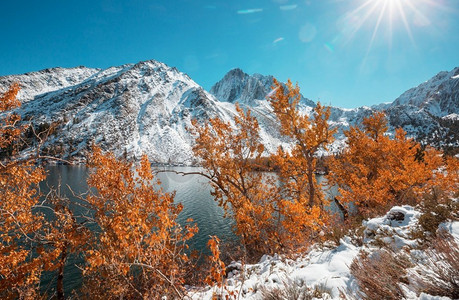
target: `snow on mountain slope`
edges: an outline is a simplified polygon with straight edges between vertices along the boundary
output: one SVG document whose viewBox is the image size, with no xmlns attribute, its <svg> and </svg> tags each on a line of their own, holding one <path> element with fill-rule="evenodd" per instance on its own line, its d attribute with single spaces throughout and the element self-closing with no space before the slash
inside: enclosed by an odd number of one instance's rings
<svg viewBox="0 0 459 300">
<path fill-rule="evenodd" d="M 57 124 L 57 131 L 48 141 L 44 148 L 51 154 L 63 157 L 84 158 L 89 145 L 94 142 L 120 156 L 126 155 L 137 158 L 145 152 L 152 161 L 160 163 L 193 164 L 195 160 L 191 152 L 193 140 L 186 128 L 190 126 L 192 118 L 204 123 L 211 117 L 218 116 L 227 121 L 231 121 L 236 113 L 235 103 L 239 103 L 243 108 L 249 108 L 258 119 L 261 130 L 260 135 L 268 153 L 275 152 L 279 145 L 288 148 L 291 142 L 279 134 L 279 125 L 266 98 L 271 90 L 274 77 L 257 74 L 249 75 L 237 68 L 229 72 L 207 92 L 185 74 L 160 62 L 152 60 L 105 69 L 95 69 L 80 67 L 67 69 L 56 68 L 23 74 L 0 77 L 0 88 L 5 89 L 14 82 L 19 82 L 21 86 L 19 97 L 24 106 L 18 111 L 25 119 L 37 124 Z M 330 124 L 340 129 L 335 143 L 330 147 L 330 151 L 338 151 L 343 147 L 344 137 L 341 131 L 352 125 L 358 124 L 375 110 L 385 110 L 392 128 L 403 127 L 409 134 L 425 142 L 447 145 L 459 145 L 458 129 L 459 99 L 459 67 L 449 72 L 442 72 L 428 81 L 406 92 L 390 104 L 350 109 L 331 107 Z M 303 114 L 310 114 L 316 103 L 302 96 L 299 107 Z"/>
<path fill-rule="evenodd" d="M 459 146 L 459 133 L 457 129 L 459 126 L 459 119 L 448 117 L 459 113 L 459 67 L 457 67 L 449 72 L 444 71 L 439 73 L 429 80 L 405 92 L 386 108 L 386 113 L 390 123 L 393 127 L 402 127 L 406 130 L 408 134 L 415 137 L 422 142 L 439 146 L 451 145 L 456 147 Z"/>
<path fill-rule="evenodd" d="M 429 80 L 405 92 L 392 103 L 391 107 L 406 106 L 412 106 L 420 108 L 433 115 L 438 117 L 442 117 L 449 114 L 454 113 L 459 111 L 459 67 L 457 67 L 450 72 L 444 71 L 439 73 Z"/>
<path fill-rule="evenodd" d="M 459 113 L 459 67 L 447 72 L 441 72 L 431 79 L 404 93 L 392 103 L 386 103 L 373 106 L 350 109 L 331 107 L 330 125 L 339 128 L 335 143 L 330 147 L 330 151 L 337 151 L 342 147 L 344 138 L 342 131 L 349 128 L 349 126 L 360 124 L 364 118 L 369 116 L 375 111 L 384 111 L 388 119 L 391 133 L 395 128 L 402 127 L 411 136 L 426 144 L 432 144 L 436 146 L 452 146 L 459 147 L 459 121 L 456 117 Z M 215 97 L 221 101 L 240 104 L 251 109 L 258 118 L 261 128 L 261 134 L 264 138 L 268 151 L 274 151 L 280 143 L 287 147 L 288 141 L 282 138 L 278 133 L 276 120 L 272 118 L 272 111 L 268 103 L 265 99 L 271 89 L 273 77 L 258 74 L 248 75 L 238 68 L 228 72 L 223 79 L 216 83 L 210 91 Z M 316 103 L 302 96 L 299 109 L 305 114 L 310 114 Z"/>
<path fill-rule="evenodd" d="M 211 88 L 210 93 L 221 101 L 235 103 L 235 102 L 244 103 L 251 106 L 258 104 L 256 100 L 265 100 L 267 95 L 271 92 L 271 88 L 273 84 L 274 76 L 266 76 L 259 74 L 248 75 L 238 68 L 229 71 L 224 77 Z M 301 95 L 301 104 L 307 106 L 315 106 L 315 103 Z"/>
<path fill-rule="evenodd" d="M 290 144 L 289 139 L 281 136 L 279 130 L 279 123 L 273 114 L 272 108 L 266 99 L 268 95 L 272 90 L 273 80 L 273 76 L 265 76 L 258 74 L 250 75 L 245 73 L 240 69 L 233 69 L 227 73 L 224 77 L 211 88 L 210 93 L 221 101 L 229 104 L 238 103 L 242 107 L 250 109 L 259 122 L 260 128 L 260 134 L 263 142 L 268 153 L 275 152 L 281 144 L 283 148 L 288 149 Z M 341 129 L 345 129 L 363 119 L 363 117 L 368 115 L 372 112 L 368 108 L 344 109 L 331 107 L 331 124 Z M 304 114 L 310 115 L 316 104 L 311 100 L 306 98 L 300 93 L 301 99 L 299 105 L 300 111 Z M 337 142 L 329 148 L 332 150 L 336 150 L 341 147 L 343 135 L 339 134 Z"/>
<path fill-rule="evenodd" d="M 90 144 L 94 141 L 104 149 L 114 151 L 119 157 L 125 153 L 138 158 L 145 152 L 153 162 L 192 164 L 193 157 L 191 151 L 191 137 L 186 127 L 191 125 L 191 119 L 205 120 L 216 115 L 226 119 L 233 111 L 218 106 L 219 102 L 183 73 L 162 63 L 154 61 L 148 61 L 134 64 L 120 66 L 94 72 L 88 77 L 74 85 L 62 84 L 63 88 L 51 91 L 45 86 L 42 91 L 33 91 L 36 95 L 33 101 L 25 102 L 20 111 L 22 117 L 37 124 L 52 123 L 58 124 L 58 130 L 48 141 L 46 147 L 58 149 L 57 155 L 69 153 L 73 157 L 83 157 Z M 65 82 L 60 73 L 56 73 L 56 82 Z M 26 84 L 23 88 L 25 95 L 32 95 Z M 38 89 L 36 84 L 30 88 Z"/>
<path fill-rule="evenodd" d="M 16 82 L 20 83 L 21 89 L 18 95 L 22 102 L 24 103 L 33 99 L 38 95 L 54 91 L 81 83 L 81 82 L 100 71 L 99 69 L 92 69 L 81 66 L 74 68 L 53 68 L 35 72 L 31 72 L 19 75 L 12 75 L 0 77 L 0 87 L 7 87 Z"/>
</svg>

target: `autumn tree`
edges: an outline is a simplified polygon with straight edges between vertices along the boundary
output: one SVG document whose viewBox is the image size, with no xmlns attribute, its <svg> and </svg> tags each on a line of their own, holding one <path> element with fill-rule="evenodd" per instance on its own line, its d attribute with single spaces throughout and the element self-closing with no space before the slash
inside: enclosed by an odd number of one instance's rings
<svg viewBox="0 0 459 300">
<path fill-rule="evenodd" d="M 184 267 L 188 260 L 186 241 L 190 239 L 198 229 L 190 225 L 183 227 L 177 223 L 177 217 L 182 209 L 181 204 L 174 204 L 174 194 L 166 193 L 159 188 L 159 182 L 154 180 L 147 157 L 143 156 L 139 165 L 134 171 L 131 164 L 117 159 L 110 153 L 104 154 L 99 147 L 93 147 L 88 164 L 93 169 L 88 180 L 88 185 L 96 191 L 88 195 L 85 199 L 94 212 L 93 219 L 96 226 L 94 230 L 95 240 L 93 247 L 86 252 L 87 266 L 84 272 L 87 282 L 90 297 L 103 299 L 122 298 L 158 298 L 164 296 L 181 298 L 183 294 L 183 287 L 185 271 Z"/>
<path fill-rule="evenodd" d="M 41 142 L 47 134 L 47 129 L 35 135 L 33 127 L 29 124 L 21 121 L 21 117 L 13 111 L 21 106 L 17 98 L 19 84 L 13 84 L 6 93 L 0 96 L 0 232 L 0 298 L 34 298 L 39 296 L 39 285 L 43 271 L 56 271 L 58 275 L 56 290 L 58 299 L 63 299 L 63 276 L 67 255 L 85 242 L 84 231 L 79 226 L 61 197 L 57 197 L 55 191 L 50 192 L 47 197 L 40 194 L 39 183 L 45 179 L 45 172 L 39 163 L 40 159 L 46 158 L 37 153 L 32 153 L 27 156 L 21 156 L 19 152 L 31 134 Z"/>
<path fill-rule="evenodd" d="M 453 161 L 449 164 L 451 169 L 448 177 L 439 169 L 444 163 L 440 152 L 428 147 L 424 149 L 412 139 L 406 137 L 406 133 L 401 129 L 397 129 L 393 138 L 389 137 L 387 123 L 384 113 L 377 112 L 362 121 L 362 128 L 355 126 L 344 132 L 347 139 L 347 146 L 341 155 L 334 159 L 330 164 L 332 171 L 330 178 L 331 182 L 337 185 L 339 194 L 337 197 L 340 202 L 355 206 L 358 214 L 366 217 L 371 216 L 375 213 L 381 213 L 391 206 L 411 202 L 421 198 L 417 196 L 436 185 L 449 183 L 450 188 L 455 185 L 457 190 L 457 169 L 453 172 L 454 166 Z"/>
<path fill-rule="evenodd" d="M 16 98 L 19 87 L 14 85 L 0 97 L 0 298 L 36 298 L 40 296 L 40 282 L 44 271 L 56 273 L 57 277 L 55 289 L 42 291 L 49 295 L 54 294 L 57 299 L 64 299 L 64 272 L 69 256 L 84 252 L 86 262 L 81 266 L 91 289 L 82 290 L 82 294 L 92 298 L 145 298 L 156 298 L 160 295 L 182 298 L 185 269 L 188 259 L 186 241 L 192 237 L 197 229 L 193 225 L 182 227 L 175 221 L 182 207 L 173 203 L 174 195 L 163 192 L 153 180 L 148 160 L 143 156 L 140 166 L 135 170 L 126 162 L 116 160 L 112 154 L 104 154 L 96 146 L 90 160 L 94 171 L 90 176 L 88 183 L 93 189 L 80 199 L 79 205 L 85 208 L 81 214 L 76 215 L 67 199 L 60 194 L 58 189 L 53 189 L 45 195 L 40 194 L 39 184 L 45 177 L 45 173 L 39 162 L 44 158 L 51 159 L 36 152 L 24 157 L 19 153 L 25 142 L 35 131 L 31 125 L 21 122 L 21 117 L 13 112 L 21 104 Z M 42 131 L 34 136 L 41 142 L 48 133 Z"/>
<path fill-rule="evenodd" d="M 236 108 L 238 113 L 233 122 L 224 122 L 218 117 L 211 119 L 208 124 L 200 125 L 195 121 L 193 131 L 196 136 L 196 144 L 193 149 L 196 156 L 201 158 L 204 170 L 201 174 L 208 178 L 213 188 L 212 194 L 229 215 L 235 218 L 235 231 L 249 251 L 260 254 L 269 253 L 296 247 L 318 233 L 319 229 L 324 225 L 328 215 L 324 208 L 327 204 L 322 191 L 315 177 L 317 153 L 333 141 L 334 130 L 330 129 L 328 123 L 330 111 L 319 104 L 315 107 L 311 117 L 300 113 L 298 107 L 300 99 L 299 88 L 288 82 L 286 88 L 275 79 L 273 93 L 270 98 L 274 113 L 281 123 L 281 132 L 292 140 L 292 149 L 288 150 L 279 149 L 276 155 L 270 158 L 278 168 L 277 174 L 268 174 L 256 171 L 262 169 L 266 154 L 260 139 L 258 122 L 249 109 L 244 110 L 237 105 Z"/>
<path fill-rule="evenodd" d="M 77 214 L 73 209 L 69 199 L 61 193 L 61 186 L 57 187 L 52 187 L 45 197 L 43 201 L 36 205 L 36 208 L 43 212 L 46 223 L 42 230 L 38 232 L 36 236 L 39 241 L 39 245 L 37 249 L 37 253 L 53 253 L 52 260 L 45 261 L 45 270 L 54 272 L 56 276 L 56 284 L 54 289 L 57 299 L 60 300 L 67 298 L 64 292 L 64 280 L 67 279 L 65 270 L 71 255 L 81 254 L 90 246 L 91 242 L 92 234 L 90 229 L 87 225 L 88 219 L 85 213 Z M 49 291 L 44 292 L 49 294 Z"/>
<path fill-rule="evenodd" d="M 35 287 L 39 280 L 43 267 L 43 261 L 48 259 L 47 254 L 32 256 L 32 249 L 36 244 L 35 233 L 43 226 L 43 217 L 33 212 L 33 208 L 39 200 L 39 195 L 37 185 L 45 176 L 43 169 L 34 165 L 33 160 L 18 158 L 18 146 L 26 127 L 20 124 L 21 118 L 12 111 L 20 106 L 20 102 L 16 98 L 19 88 L 18 84 L 13 84 L 5 94 L 0 95 L 0 146 L 2 157 L 0 164 L 0 296 L 5 298 L 16 297 L 33 297 L 35 293 Z"/>
<path fill-rule="evenodd" d="M 280 132 L 291 139 L 292 145 L 291 149 L 285 150 L 280 147 L 273 158 L 279 169 L 278 173 L 280 184 L 279 192 L 282 198 L 281 207 L 285 216 L 284 223 L 290 232 L 296 232 L 298 240 L 305 237 L 300 235 L 308 230 L 308 235 L 313 235 L 326 221 L 328 213 L 324 208 L 329 205 L 324 195 L 322 186 L 316 181 L 317 163 L 317 158 L 319 150 L 326 151 L 328 145 L 334 141 L 333 134 L 337 131 L 329 126 L 330 109 L 318 103 L 313 109 L 310 115 L 299 112 L 299 107 L 301 96 L 298 85 L 294 86 L 289 79 L 285 85 L 274 79 L 273 93 L 269 97 L 270 103 L 276 116 L 280 120 Z"/>
<path fill-rule="evenodd" d="M 195 155 L 201 159 L 201 163 L 204 170 L 199 173 L 208 179 L 213 189 L 211 193 L 219 204 L 225 211 L 225 215 L 235 217 L 235 232 L 240 238 L 250 256 L 255 256 L 265 253 L 269 253 L 279 248 L 279 228 L 280 224 L 275 185 L 273 177 L 254 170 L 260 167 L 264 148 L 260 141 L 258 122 L 249 109 L 245 111 L 236 104 L 237 115 L 232 123 L 223 121 L 217 117 L 210 119 L 207 124 L 201 125 L 194 121 L 191 130 L 196 137 L 196 143 L 193 149 Z"/>
</svg>

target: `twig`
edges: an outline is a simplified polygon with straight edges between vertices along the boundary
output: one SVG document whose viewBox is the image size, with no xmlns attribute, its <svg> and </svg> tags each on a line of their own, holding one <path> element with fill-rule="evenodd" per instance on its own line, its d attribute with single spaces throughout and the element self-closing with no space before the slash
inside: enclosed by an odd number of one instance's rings
<svg viewBox="0 0 459 300">
<path fill-rule="evenodd" d="M 180 299 L 183 299 L 184 297 L 176 287 L 170 279 L 159 270 L 149 265 L 141 263 L 130 263 L 129 266 L 139 266 L 143 267 L 148 268 L 156 272 L 165 280 L 170 284 L 174 291 Z"/>
</svg>

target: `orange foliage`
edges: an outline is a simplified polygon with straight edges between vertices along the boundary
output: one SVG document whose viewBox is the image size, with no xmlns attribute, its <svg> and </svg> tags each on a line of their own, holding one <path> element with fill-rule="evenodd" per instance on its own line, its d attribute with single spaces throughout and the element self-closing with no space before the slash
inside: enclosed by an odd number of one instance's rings
<svg viewBox="0 0 459 300">
<path fill-rule="evenodd" d="M 64 267 L 68 254 L 76 251 L 86 243 L 87 231 L 77 223 L 65 202 L 55 191 L 48 195 L 53 195 L 40 202 L 40 194 L 38 185 L 45 177 L 45 171 L 37 164 L 40 156 L 31 156 L 22 159 L 18 154 L 18 148 L 29 125 L 20 125 L 21 120 L 20 116 L 10 111 L 21 106 L 16 97 L 20 87 L 15 83 L 7 92 L 0 96 L 0 151 L 2 155 L 0 163 L 0 290 L 0 298 L 33 298 L 39 295 L 38 288 L 42 271 L 58 271 L 57 298 L 63 299 L 63 278 Z"/>
<path fill-rule="evenodd" d="M 348 146 L 341 155 L 330 162 L 332 176 L 330 178 L 331 182 L 339 187 L 339 201 L 343 203 L 352 203 L 356 206 L 358 213 L 366 217 L 383 212 L 390 206 L 398 205 L 419 199 L 418 195 L 435 185 L 446 184 L 455 178 L 457 187 L 457 173 L 451 172 L 447 180 L 440 168 L 443 164 L 440 152 L 428 147 L 423 150 L 420 145 L 413 140 L 406 137 L 406 133 L 401 129 L 397 129 L 393 140 L 387 134 L 387 123 L 383 113 L 379 112 L 363 120 L 363 129 L 352 127 L 345 132 Z M 450 163 L 450 169 L 454 165 Z"/>
<path fill-rule="evenodd" d="M 220 260 L 220 252 L 219 245 L 220 241 L 217 236 L 211 236 L 208 242 L 208 246 L 212 252 L 212 256 L 209 257 L 211 266 L 209 273 L 204 282 L 209 285 L 216 283 L 218 287 L 223 287 L 224 276 L 226 275 L 225 266 L 224 262 Z"/>
<path fill-rule="evenodd" d="M 10 111 L 20 106 L 16 96 L 20 87 L 14 84 L 8 91 L 0 96 L 0 298 L 32 298 L 38 296 L 37 289 L 42 271 L 57 271 L 57 299 L 64 299 L 63 286 L 64 267 L 69 254 L 83 251 L 87 263 L 83 267 L 87 288 L 86 293 L 91 298 L 157 298 L 161 296 L 183 298 L 185 278 L 189 261 L 186 242 L 197 232 L 197 227 L 190 224 L 183 227 L 176 222 L 183 206 L 174 203 L 174 194 L 164 192 L 154 178 L 147 157 L 143 156 L 137 168 L 94 146 L 88 163 L 92 170 L 87 184 L 93 189 L 80 199 L 88 205 L 90 213 L 83 216 L 75 216 L 66 201 L 54 190 L 45 201 L 39 203 L 38 183 L 45 178 L 45 171 L 37 165 L 38 156 L 20 160 L 17 149 L 28 126 L 20 124 L 21 118 Z M 274 92 L 269 99 L 275 115 L 279 120 L 281 133 L 291 139 L 293 147 L 287 150 L 281 148 L 268 159 L 276 164 L 277 173 L 259 172 L 266 160 L 264 147 L 261 143 L 258 122 L 249 109 L 245 110 L 236 105 L 238 114 L 232 122 L 224 122 L 218 118 L 211 119 L 208 124 L 201 125 L 194 121 L 191 131 L 197 137 L 193 152 L 202 160 L 203 171 L 199 173 L 208 179 L 212 187 L 212 194 L 228 215 L 235 218 L 235 232 L 241 239 L 249 258 L 293 248 L 306 244 L 329 222 L 328 203 L 315 177 L 318 151 L 327 149 L 336 130 L 329 128 L 330 109 L 317 104 L 310 117 L 297 111 L 300 99 L 299 88 L 288 81 L 286 87 L 274 79 Z M 428 147 L 424 149 L 398 128 L 392 140 L 387 134 L 387 123 L 383 113 L 376 113 L 362 122 L 363 128 L 351 127 L 346 133 L 348 148 L 330 162 L 329 184 L 338 186 L 337 202 L 349 205 L 353 204 L 361 216 L 370 216 L 376 212 L 382 212 L 392 205 L 405 203 L 435 188 L 439 188 L 450 197 L 456 196 L 459 189 L 459 160 L 454 157 L 442 158 L 439 152 Z M 208 244 L 212 252 L 210 274 L 205 280 L 207 284 L 217 283 L 220 288 L 224 285 L 225 266 L 220 257 L 218 238 L 212 237 Z M 228 297 L 235 294 L 227 291 Z"/>
<path fill-rule="evenodd" d="M 69 208 L 69 203 L 54 189 L 42 200 L 37 184 L 45 178 L 45 171 L 37 165 L 39 155 L 22 158 L 17 153 L 27 126 L 20 125 L 21 117 L 9 111 L 20 106 L 16 98 L 19 88 L 14 84 L 8 92 L 0 96 L 0 149 L 2 157 L 0 161 L 0 298 L 35 298 L 39 296 L 39 284 L 43 270 L 57 272 L 56 299 L 64 299 L 64 268 L 69 254 L 85 251 L 87 262 L 84 270 L 92 289 L 86 291 L 90 298 L 146 297 L 156 298 L 160 295 L 181 297 L 185 271 L 183 267 L 188 261 L 186 241 L 192 237 L 198 229 L 194 226 L 182 227 L 175 221 L 182 207 L 173 203 L 174 195 L 165 193 L 154 183 L 149 163 L 145 155 L 135 173 L 130 164 L 116 160 L 112 154 L 104 155 L 96 146 L 90 160 L 95 169 L 87 183 L 97 190 L 80 199 L 83 205 L 89 204 L 90 214 L 75 216 Z"/>
<path fill-rule="evenodd" d="M 67 260 L 71 254 L 80 253 L 89 247 L 91 235 L 91 231 L 85 225 L 86 216 L 82 215 L 77 215 L 71 210 L 69 201 L 55 190 L 51 190 L 48 194 L 45 201 L 39 207 L 46 209 L 47 215 L 45 218 L 46 223 L 41 234 L 41 244 L 37 251 L 39 253 L 44 253 L 48 252 L 53 254 L 52 260 L 45 262 L 45 270 L 50 271 L 55 271 L 57 274 L 56 287 L 56 293 L 57 299 L 65 299 L 64 290 L 64 272 Z"/>
<path fill-rule="evenodd" d="M 260 141 L 258 122 L 249 109 L 245 111 L 236 105 L 238 114 L 233 123 L 224 122 L 217 117 L 210 120 L 208 124 L 202 126 L 194 122 L 192 130 L 196 136 L 195 154 L 202 159 L 204 170 L 202 174 L 209 179 L 213 188 L 213 196 L 225 210 L 227 215 L 232 214 L 236 222 L 235 227 L 236 234 L 241 238 L 243 244 L 251 255 L 276 252 L 286 247 L 294 247 L 316 233 L 326 222 L 328 215 L 324 209 L 326 205 L 321 189 L 315 178 L 316 156 L 319 149 L 326 149 L 327 144 L 331 142 L 334 131 L 329 128 L 328 123 L 330 111 L 319 104 L 315 108 L 313 118 L 298 113 L 299 87 L 293 88 L 290 80 L 287 86 L 288 90 L 284 92 L 284 87 L 275 80 L 275 94 L 270 98 L 275 114 L 280 120 L 282 133 L 289 136 L 295 144 L 291 152 L 280 149 L 273 159 L 279 170 L 277 174 L 257 172 L 263 164 L 264 148 Z"/>
<path fill-rule="evenodd" d="M 435 171 L 433 180 L 428 187 L 432 190 L 436 187 L 442 191 L 447 197 L 451 198 L 455 198 L 459 197 L 459 158 L 451 156 L 445 156 L 443 162 L 443 166 L 436 170 Z"/>
<path fill-rule="evenodd" d="M 234 128 L 231 123 L 224 122 L 217 117 L 210 120 L 209 123 L 201 126 L 194 120 L 192 131 L 196 136 L 196 144 L 193 149 L 195 154 L 202 159 L 203 175 L 208 178 L 213 188 L 212 194 L 217 202 L 224 208 L 227 216 L 232 215 L 236 221 L 235 231 L 251 255 L 267 253 L 274 251 L 279 247 L 277 229 L 280 223 L 278 219 L 276 190 L 272 176 L 254 170 L 261 166 L 264 147 L 260 142 L 258 121 L 251 114 L 250 109 L 245 112 L 237 105 L 238 114 L 234 120 Z"/>
<path fill-rule="evenodd" d="M 97 193 L 88 195 L 86 200 L 94 209 L 94 220 L 98 227 L 95 246 L 86 252 L 88 265 L 84 272 L 92 279 L 91 297 L 110 298 L 157 298 L 161 296 L 181 296 L 185 272 L 183 265 L 188 261 L 186 241 L 190 239 L 198 229 L 193 226 L 182 227 L 175 221 L 182 208 L 180 204 L 174 205 L 174 195 L 164 192 L 158 187 L 159 183 L 154 181 L 147 157 L 143 156 L 140 164 L 134 171 L 129 163 L 117 160 L 112 154 L 103 154 L 100 148 L 94 147 L 90 159 L 90 166 L 94 168 L 88 180 L 89 186 L 96 189 Z"/>
<path fill-rule="evenodd" d="M 284 226 L 290 234 L 289 238 L 299 240 L 303 239 L 308 235 L 313 235 L 327 222 L 328 214 L 324 209 L 329 204 L 324 196 L 322 187 L 315 178 L 317 154 L 319 150 L 327 150 L 327 146 L 334 140 L 333 135 L 337 130 L 329 128 L 328 120 L 330 116 L 330 109 L 325 107 L 318 103 L 313 110 L 311 117 L 300 113 L 298 107 L 301 97 L 298 85 L 294 87 L 291 81 L 287 81 L 286 88 L 274 78 L 274 87 L 275 93 L 270 96 L 270 102 L 277 117 L 280 121 L 282 133 L 292 139 L 294 145 L 290 151 L 284 151 L 281 147 L 273 158 L 279 170 L 278 172 L 280 184 L 279 193 L 283 199 L 280 201 L 282 213 L 285 217 L 283 221 Z"/>
<path fill-rule="evenodd" d="M 38 283 L 44 261 L 49 260 L 48 253 L 31 258 L 32 251 L 30 245 L 36 244 L 35 233 L 44 225 L 42 216 L 33 212 L 34 205 L 37 204 L 39 195 L 37 185 L 44 177 L 44 170 L 35 166 L 32 160 L 20 160 L 16 157 L 17 153 L 16 144 L 25 130 L 24 126 L 19 125 L 21 117 L 9 111 L 20 106 L 20 102 L 16 98 L 19 88 L 16 83 L 5 93 L 0 96 L 0 147 L 2 153 L 9 152 L 0 162 L 0 284 L 0 297 L 8 297 L 27 296 L 22 293 L 29 289 L 29 296 L 34 296 L 34 285 Z"/>
</svg>

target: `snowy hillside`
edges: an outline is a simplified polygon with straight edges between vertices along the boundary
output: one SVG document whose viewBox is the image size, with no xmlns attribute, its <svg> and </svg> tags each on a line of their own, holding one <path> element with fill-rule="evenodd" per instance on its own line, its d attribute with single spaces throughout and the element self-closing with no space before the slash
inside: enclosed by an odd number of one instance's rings
<svg viewBox="0 0 459 300">
<path fill-rule="evenodd" d="M 386 110 L 391 125 L 395 127 L 399 126 L 402 127 L 411 135 L 426 143 L 434 144 L 442 146 L 449 145 L 459 146 L 459 134 L 458 130 L 459 120 L 455 117 L 459 111 L 459 67 L 457 67 L 449 72 L 444 71 L 439 73 L 431 79 L 405 92 L 392 103 Z"/>
<path fill-rule="evenodd" d="M 351 273 L 350 268 L 354 259 L 360 254 L 364 253 L 368 257 L 378 257 L 382 251 L 388 250 L 396 255 L 404 255 L 410 260 L 405 267 L 409 280 L 404 283 L 390 282 L 392 286 L 399 285 L 400 290 L 404 295 L 403 299 L 442 300 L 452 299 L 448 297 L 433 296 L 425 293 L 425 286 L 419 286 L 418 281 L 424 279 L 433 284 L 440 279 L 433 275 L 436 267 L 441 263 L 446 267 L 446 260 L 441 262 L 434 260 L 439 257 L 426 252 L 426 246 L 420 240 L 413 237 L 413 233 L 418 229 L 421 213 L 410 206 L 395 206 L 385 216 L 364 221 L 362 225 L 363 236 L 346 236 L 342 238 L 337 246 L 327 245 L 316 245 L 307 253 L 293 259 L 282 256 L 263 256 L 259 263 L 242 265 L 238 262 L 233 262 L 228 268 L 232 270 L 227 279 L 225 288 L 211 287 L 199 288 L 189 287 L 189 298 L 197 300 L 213 299 L 213 294 L 222 294 L 223 297 L 229 293 L 233 292 L 241 299 L 265 299 L 272 291 L 276 295 L 302 295 L 301 299 L 350 299 L 361 299 L 357 295 L 359 287 L 355 277 Z M 459 221 L 443 223 L 439 226 L 454 237 L 452 243 L 459 245 Z M 380 281 L 384 276 L 384 271 L 380 270 Z"/>
<path fill-rule="evenodd" d="M 248 105 L 257 105 L 256 100 L 264 100 L 270 91 L 273 84 L 274 76 L 266 76 L 259 74 L 248 75 L 240 69 L 233 69 L 226 74 L 223 79 L 218 82 L 211 88 L 210 93 L 212 94 L 221 101 L 236 103 L 234 102 L 244 103 Z M 313 101 L 302 96 L 301 104 L 305 106 L 312 106 L 316 105 Z"/>
<path fill-rule="evenodd" d="M 418 107 L 435 116 L 439 117 L 443 117 L 452 113 L 459 111 L 459 67 L 458 67 L 449 72 L 444 71 L 439 73 L 429 80 L 405 92 L 392 103 L 391 107 L 410 106 Z"/>
<path fill-rule="evenodd" d="M 19 99 L 24 103 L 19 112 L 25 119 L 45 128 L 51 124 L 56 126 L 56 131 L 48 140 L 45 148 L 50 154 L 66 158 L 84 159 L 86 150 L 93 141 L 107 150 L 114 151 L 117 156 L 126 155 L 136 159 L 145 152 L 152 161 L 159 163 L 190 164 L 196 163 L 191 150 L 193 141 L 187 129 L 194 118 L 203 123 L 211 117 L 218 116 L 228 121 L 235 115 L 235 102 L 246 108 L 250 108 L 259 121 L 261 129 L 261 136 L 268 152 L 274 152 L 280 144 L 288 148 L 289 141 L 279 135 L 278 123 L 266 98 L 271 89 L 273 77 L 257 74 L 249 75 L 238 69 L 231 70 L 207 92 L 187 75 L 160 62 L 152 60 L 105 69 L 95 69 L 83 67 L 69 68 L 55 68 L 18 75 L 0 77 L 0 88 L 5 89 L 14 82 L 20 82 L 21 88 Z M 459 67 L 450 72 L 442 72 L 430 80 L 406 92 L 391 104 L 352 109 L 332 108 L 331 124 L 342 130 L 359 123 L 374 111 L 384 109 L 387 113 L 392 128 L 402 126 L 409 134 L 427 142 L 439 142 L 445 144 L 458 144 L 459 84 Z M 300 107 L 303 113 L 309 114 L 314 106 L 314 102 L 302 96 Z M 343 134 L 338 132 L 336 141 L 331 150 L 339 150 L 343 143 Z"/>
<path fill-rule="evenodd" d="M 147 61 L 136 64 L 125 65 L 104 70 L 84 69 L 83 73 L 78 72 L 75 80 L 70 80 L 75 74 L 75 70 L 53 69 L 33 73 L 33 80 L 22 80 L 21 84 L 24 103 L 20 111 L 22 117 L 36 124 L 57 124 L 57 131 L 48 141 L 45 147 L 56 150 L 58 155 L 77 157 L 83 157 L 90 144 L 94 141 L 105 149 L 113 151 L 119 156 L 125 153 L 137 157 L 146 152 L 151 160 L 161 163 L 192 163 L 191 144 L 190 135 L 186 129 L 190 125 L 193 118 L 204 120 L 217 115 L 226 119 L 233 114 L 233 109 L 218 105 L 218 101 L 183 73 L 162 63 L 154 61 Z M 47 85 L 49 77 L 53 78 L 51 87 Z M 33 101 L 27 101 L 30 95 L 34 96 Z M 56 72 L 51 77 L 47 72 Z M 16 76 L 16 80 L 21 80 L 21 76 Z"/>
<path fill-rule="evenodd" d="M 459 138 L 457 130 L 459 122 L 457 116 L 459 112 L 459 67 L 449 72 L 441 72 L 430 80 L 404 93 L 392 103 L 386 104 L 381 104 L 370 107 L 365 106 L 351 109 L 332 107 L 330 121 L 331 125 L 338 128 L 337 140 L 330 150 L 336 150 L 342 145 L 343 139 L 342 130 L 348 129 L 352 125 L 360 124 L 363 119 L 375 111 L 385 111 L 389 121 L 391 131 L 398 127 L 402 127 L 412 136 L 423 142 L 441 146 L 450 145 L 459 146 Z M 275 132 L 269 132 L 271 122 L 270 118 L 271 110 L 265 99 L 270 90 L 273 78 L 272 76 L 264 76 L 259 74 L 249 75 L 237 68 L 227 73 L 222 80 L 216 83 L 210 91 L 218 100 L 233 103 L 237 102 L 252 109 L 257 113 L 263 130 L 268 131 L 268 134 L 278 139 Z M 315 103 L 303 96 L 299 107 L 305 114 L 309 114 Z"/>
<path fill-rule="evenodd" d="M 80 83 L 96 73 L 100 72 L 100 69 L 93 69 L 84 67 L 71 68 L 55 68 L 42 70 L 42 71 L 26 73 L 21 75 L 13 75 L 0 77 L 0 87 L 7 87 L 16 82 L 21 83 L 21 89 L 18 96 L 23 103 L 33 100 L 36 96 L 69 87 Z"/>
<path fill-rule="evenodd" d="M 273 84 L 273 76 L 265 76 L 258 74 L 250 75 L 245 73 L 239 69 L 233 69 L 226 74 L 223 79 L 218 82 L 211 88 L 210 93 L 221 101 L 231 103 L 238 103 L 243 107 L 249 108 L 258 119 L 261 131 L 262 138 L 268 152 L 274 152 L 280 144 L 285 148 L 289 147 L 288 140 L 280 136 L 278 128 L 278 122 L 273 116 L 272 109 L 266 99 L 267 95 L 271 92 L 271 87 Z M 339 128 L 337 139 L 329 149 L 336 152 L 342 146 L 344 137 L 341 130 L 348 129 L 350 125 L 354 125 L 360 123 L 363 119 L 371 114 L 372 109 L 368 107 L 362 107 L 354 109 L 346 109 L 331 107 L 330 125 Z M 313 101 L 301 95 L 299 106 L 300 111 L 304 114 L 310 114 L 315 105 Z"/>
</svg>

